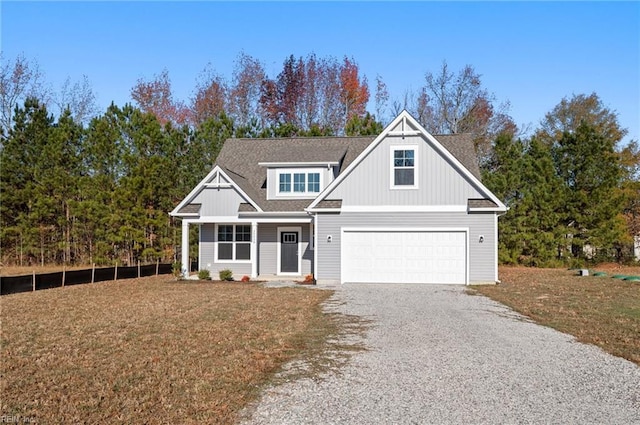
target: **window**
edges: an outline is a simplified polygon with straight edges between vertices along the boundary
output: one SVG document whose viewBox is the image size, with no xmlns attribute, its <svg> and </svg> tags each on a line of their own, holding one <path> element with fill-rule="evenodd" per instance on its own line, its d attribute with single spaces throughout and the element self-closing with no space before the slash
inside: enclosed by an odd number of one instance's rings
<svg viewBox="0 0 640 425">
<path fill-rule="evenodd" d="M 294 176 L 294 192 L 300 193 L 304 193 L 305 191 L 305 174 L 303 173 L 295 173 Z"/>
<path fill-rule="evenodd" d="M 321 186 L 321 173 L 317 172 L 305 172 L 301 170 L 300 172 L 284 172 L 278 173 L 278 182 L 279 180 L 278 191 L 279 194 L 293 195 L 316 194 L 320 192 Z"/>
<path fill-rule="evenodd" d="M 396 147 L 393 151 L 393 164 L 392 187 L 416 187 L 415 176 L 415 149 L 408 149 L 404 148 L 400 149 Z"/>
<path fill-rule="evenodd" d="M 251 225 L 218 225 L 217 261 L 235 261 L 250 260 L 251 246 Z"/>
<path fill-rule="evenodd" d="M 291 174 L 280 174 L 279 179 L 279 192 L 291 192 Z"/>
<path fill-rule="evenodd" d="M 313 193 L 319 193 L 320 191 L 320 173 L 309 173 L 308 176 L 308 186 L 307 191 Z"/>
</svg>

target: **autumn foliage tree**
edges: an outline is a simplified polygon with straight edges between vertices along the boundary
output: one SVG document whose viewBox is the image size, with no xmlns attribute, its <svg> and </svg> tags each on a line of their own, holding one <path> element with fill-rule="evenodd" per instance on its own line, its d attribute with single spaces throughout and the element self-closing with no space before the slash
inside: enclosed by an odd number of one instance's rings
<svg viewBox="0 0 640 425">
<path fill-rule="evenodd" d="M 148 82 L 140 78 L 131 90 L 131 97 L 138 105 L 143 112 L 147 112 L 155 115 L 159 122 L 163 125 L 169 122 L 174 124 L 181 125 L 189 122 L 190 116 L 190 112 L 183 102 L 174 99 L 170 80 L 168 70 L 164 69 L 161 73 Z"/>
<path fill-rule="evenodd" d="M 196 86 L 196 92 L 191 103 L 191 114 L 194 124 L 198 125 L 210 118 L 215 117 L 227 110 L 227 89 L 226 84 L 222 77 L 217 74 L 208 66 L 203 72 Z"/>
<path fill-rule="evenodd" d="M 345 121 L 348 122 L 353 116 L 363 117 L 365 113 L 367 104 L 369 100 L 369 90 L 366 76 L 359 76 L 359 68 L 353 59 L 345 57 L 340 71 L 341 93 L 340 98 L 345 110 Z"/>
</svg>

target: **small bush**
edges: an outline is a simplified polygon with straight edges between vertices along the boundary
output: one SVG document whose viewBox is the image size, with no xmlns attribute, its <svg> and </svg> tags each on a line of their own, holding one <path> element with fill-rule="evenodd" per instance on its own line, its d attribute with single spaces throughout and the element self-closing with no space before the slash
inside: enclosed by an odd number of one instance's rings
<svg viewBox="0 0 640 425">
<path fill-rule="evenodd" d="M 182 276 L 182 266 L 181 262 L 175 262 L 173 263 L 172 264 L 172 272 L 173 276 L 177 278 L 181 278 Z"/>
<path fill-rule="evenodd" d="M 233 273 L 232 271 L 228 269 L 224 269 L 219 272 L 219 276 L 221 281 L 232 281 L 233 279 Z"/>
<path fill-rule="evenodd" d="M 211 278 L 210 271 L 206 269 L 204 269 L 198 271 L 198 278 L 201 280 L 210 280 Z"/>
<path fill-rule="evenodd" d="M 244 282 L 248 282 L 250 281 L 250 277 L 245 275 L 245 276 L 242 277 L 241 281 Z"/>
<path fill-rule="evenodd" d="M 305 276 L 303 283 L 308 284 L 315 284 L 315 280 L 313 274 L 309 274 Z"/>
</svg>

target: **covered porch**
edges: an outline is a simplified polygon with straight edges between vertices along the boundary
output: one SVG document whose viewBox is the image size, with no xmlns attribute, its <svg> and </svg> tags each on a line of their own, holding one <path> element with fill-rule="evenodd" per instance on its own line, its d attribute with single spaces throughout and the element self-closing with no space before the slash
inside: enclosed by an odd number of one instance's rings
<svg viewBox="0 0 640 425">
<path fill-rule="evenodd" d="M 227 269 L 232 271 L 235 281 L 247 276 L 254 280 L 274 280 L 278 279 L 299 280 L 314 272 L 314 228 L 313 217 L 306 214 L 295 217 L 213 217 L 183 218 L 182 225 L 181 256 L 182 270 L 183 276 L 188 276 L 189 254 L 189 226 L 198 226 L 198 270 L 209 270 L 213 279 L 216 279 L 220 271 Z"/>
</svg>

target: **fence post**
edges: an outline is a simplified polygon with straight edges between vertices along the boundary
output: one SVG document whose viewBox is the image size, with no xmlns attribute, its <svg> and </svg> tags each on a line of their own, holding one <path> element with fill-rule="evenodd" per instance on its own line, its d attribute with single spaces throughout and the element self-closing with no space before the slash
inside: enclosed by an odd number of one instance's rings
<svg viewBox="0 0 640 425">
<path fill-rule="evenodd" d="M 156 264 L 156 271 L 155 275 L 158 276 L 159 270 L 159 259 L 158 257 Z"/>
<path fill-rule="evenodd" d="M 138 260 L 138 278 L 142 277 L 141 276 L 140 271 L 140 260 Z"/>
<path fill-rule="evenodd" d="M 92 285 L 94 283 L 95 269 L 95 263 L 93 263 L 92 266 L 92 272 L 91 281 Z"/>
<path fill-rule="evenodd" d="M 66 265 L 63 265 L 62 280 L 62 286 L 63 288 L 65 284 L 66 274 Z"/>
<path fill-rule="evenodd" d="M 36 289 L 36 275 L 35 270 L 33 270 L 32 275 L 32 291 L 35 291 Z"/>
<path fill-rule="evenodd" d="M 116 261 L 115 265 L 114 280 L 115 281 L 117 281 L 117 274 L 118 266 L 118 262 Z"/>
</svg>

